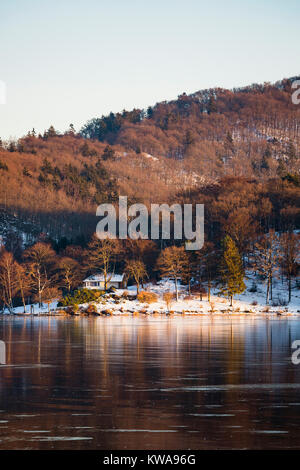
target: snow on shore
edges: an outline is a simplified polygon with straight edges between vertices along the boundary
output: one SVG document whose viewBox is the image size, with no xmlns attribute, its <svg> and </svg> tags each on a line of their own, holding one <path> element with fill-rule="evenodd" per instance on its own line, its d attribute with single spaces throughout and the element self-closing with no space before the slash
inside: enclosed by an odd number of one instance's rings
<svg viewBox="0 0 300 470">
<path fill-rule="evenodd" d="M 234 298 L 233 307 L 230 307 L 228 299 L 218 295 L 218 288 L 212 288 L 211 299 L 209 303 L 206 295 L 202 295 L 204 300 L 200 301 L 199 295 L 188 296 L 188 290 L 186 286 L 179 286 L 179 301 L 174 300 L 171 304 L 170 311 L 176 314 L 225 314 L 257 314 L 261 313 L 265 314 L 300 315 L 300 289 L 294 288 L 292 294 L 292 301 L 287 305 L 288 294 L 286 284 L 282 284 L 281 280 L 275 280 L 273 287 L 273 299 L 267 307 L 265 303 L 265 294 L 266 288 L 263 283 L 257 283 L 255 278 L 249 276 L 246 282 L 247 288 L 245 292 Z M 121 297 L 126 292 L 133 295 L 136 294 L 136 286 L 131 286 L 124 290 L 116 290 L 114 298 L 108 295 L 106 300 L 98 303 L 93 302 L 99 314 L 104 310 L 113 314 L 142 313 L 169 313 L 163 297 L 164 292 L 175 292 L 175 282 L 165 279 L 155 284 L 147 283 L 142 290 L 155 293 L 159 299 L 155 302 L 151 303 L 142 303 L 135 299 Z M 48 314 L 48 307 L 46 304 L 40 309 L 36 303 L 34 306 L 34 314 Z M 56 301 L 49 306 L 52 313 L 56 311 L 57 305 Z M 19 314 L 23 314 L 23 307 L 18 307 L 14 309 L 14 313 Z M 31 311 L 30 306 L 26 306 L 26 313 L 30 315 Z M 83 304 L 78 307 L 85 308 L 89 305 Z M 256 293 L 252 291 L 256 289 Z"/>
</svg>

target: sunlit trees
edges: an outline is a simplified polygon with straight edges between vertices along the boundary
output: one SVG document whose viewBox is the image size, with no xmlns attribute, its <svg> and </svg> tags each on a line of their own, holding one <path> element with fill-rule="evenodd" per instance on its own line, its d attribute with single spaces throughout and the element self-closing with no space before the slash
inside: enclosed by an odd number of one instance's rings
<svg viewBox="0 0 300 470">
<path fill-rule="evenodd" d="M 50 307 L 52 302 L 58 301 L 61 295 L 61 294 L 60 290 L 56 287 L 46 287 L 42 292 L 41 301 L 47 303 L 48 307 L 48 314 L 50 314 Z"/>
<path fill-rule="evenodd" d="M 162 277 L 168 277 L 174 280 L 175 283 L 176 299 L 178 302 L 178 282 L 185 274 L 188 268 L 188 257 L 185 251 L 184 247 L 171 246 L 164 249 L 161 253 L 159 257 L 157 262 L 157 266 L 160 272 Z"/>
<path fill-rule="evenodd" d="M 34 292 L 36 293 L 39 305 L 40 307 L 42 304 L 42 297 L 43 291 L 47 288 L 51 287 L 54 280 L 54 276 L 52 268 L 55 261 L 55 252 L 48 243 L 38 242 L 26 250 L 25 250 L 24 254 L 24 258 L 28 263 L 30 276 L 32 279 Z"/>
<path fill-rule="evenodd" d="M 139 294 L 140 284 L 144 281 L 147 276 L 147 272 L 145 264 L 142 261 L 138 260 L 129 260 L 126 265 L 126 271 L 129 277 L 129 278 L 133 278 L 136 284 L 137 288 L 137 294 Z"/>
<path fill-rule="evenodd" d="M 13 313 L 13 300 L 15 295 L 17 291 L 17 263 L 13 257 L 12 253 L 5 251 L 7 250 L 2 249 L 0 255 L 0 297 L 5 307 L 7 307 L 10 313 Z"/>
<path fill-rule="evenodd" d="M 174 299 L 174 293 L 172 292 L 164 292 L 163 296 L 163 300 L 165 301 L 168 311 L 170 311 L 172 303 Z"/>
<path fill-rule="evenodd" d="M 82 271 L 79 264 L 76 260 L 69 257 L 64 257 L 58 261 L 59 276 L 61 281 L 62 286 L 69 292 L 74 288 L 80 283 Z"/>
<path fill-rule="evenodd" d="M 26 310 L 26 297 L 30 295 L 31 293 L 31 289 L 33 285 L 32 279 L 30 275 L 30 270 L 29 270 L 27 265 L 25 264 L 17 264 L 16 269 L 17 291 L 17 292 L 21 299 L 23 306 L 23 311 L 25 314 Z"/>
<path fill-rule="evenodd" d="M 103 273 L 104 279 L 104 287 L 106 291 L 107 286 L 114 269 L 116 259 L 116 255 L 120 252 L 120 244 L 118 240 L 107 239 L 99 240 L 95 234 L 88 246 L 88 249 L 86 253 L 87 258 L 87 262 L 86 266 L 87 270 L 91 272 L 92 268 L 98 270 Z"/>
</svg>

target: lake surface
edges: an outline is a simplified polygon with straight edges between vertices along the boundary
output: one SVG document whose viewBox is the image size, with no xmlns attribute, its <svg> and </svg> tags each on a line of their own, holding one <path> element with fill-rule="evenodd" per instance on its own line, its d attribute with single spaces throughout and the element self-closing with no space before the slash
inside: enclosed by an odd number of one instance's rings
<svg viewBox="0 0 300 470">
<path fill-rule="evenodd" d="M 291 343 L 300 337 L 300 319 L 278 317 L 271 319 L 256 317 L 154 316 L 117 316 L 104 318 L 26 317 L 7 317 L 0 317 L 0 339 L 6 342 L 7 364 L 0 367 L 0 449 L 251 449 L 300 448 L 300 367 L 291 363 Z"/>
</svg>

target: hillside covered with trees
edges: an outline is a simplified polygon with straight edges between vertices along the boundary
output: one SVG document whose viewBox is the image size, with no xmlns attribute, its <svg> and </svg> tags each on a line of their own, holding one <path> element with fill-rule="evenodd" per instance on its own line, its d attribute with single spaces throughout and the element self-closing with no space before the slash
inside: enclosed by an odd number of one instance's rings
<svg viewBox="0 0 300 470">
<path fill-rule="evenodd" d="M 152 203 L 203 203 L 205 207 L 205 248 L 199 255 L 199 259 L 206 253 L 205 263 L 193 258 L 187 265 L 204 264 L 202 281 L 208 286 L 212 279 L 222 276 L 216 265 L 222 266 L 224 277 L 224 239 L 229 243 L 230 250 L 240 256 L 243 270 L 247 265 L 256 266 L 256 259 L 260 250 L 265 254 L 256 270 L 269 282 L 269 291 L 272 286 L 273 271 L 263 270 L 262 265 L 267 263 L 270 234 L 280 233 L 281 237 L 271 249 L 272 253 L 278 250 L 277 263 L 291 288 L 291 280 L 297 276 L 299 265 L 297 259 L 299 246 L 293 235 L 300 227 L 300 107 L 292 103 L 292 78 L 273 84 L 254 85 L 236 90 L 213 89 L 200 91 L 191 95 L 182 94 L 175 101 L 158 103 L 146 110 L 135 109 L 89 120 L 78 133 L 71 124 L 66 132 L 59 134 L 52 125 L 43 135 L 37 135 L 34 129 L 17 141 L 0 142 L 0 232 L 5 257 L 10 252 L 12 263 L 16 262 L 16 283 L 20 297 L 20 269 L 24 269 L 33 283 L 35 260 L 28 255 L 36 243 L 48 252 L 43 262 L 51 274 L 45 281 L 47 288 L 73 289 L 79 281 L 78 275 L 70 287 L 61 281 L 62 272 L 78 272 L 81 276 L 91 272 L 87 254 L 97 222 L 96 209 L 99 204 L 105 202 L 117 203 L 119 195 L 127 195 L 129 204 L 142 201 L 147 207 Z M 121 250 L 124 270 L 126 262 L 142 261 L 148 276 L 157 276 L 159 271 L 157 260 L 160 252 L 167 244 L 149 242 L 145 249 L 124 245 Z M 198 277 L 199 268 L 192 274 L 183 274 L 187 282 Z M 288 253 L 292 246 L 293 256 Z"/>
<path fill-rule="evenodd" d="M 263 210 L 268 212 L 268 220 L 274 226 L 290 223 L 296 226 L 299 222 L 299 188 L 300 154 L 299 137 L 300 107 L 292 103 L 292 78 L 274 84 L 255 85 L 235 90 L 213 89 L 200 91 L 191 95 L 182 94 L 175 101 L 159 103 L 145 111 L 137 109 L 92 119 L 77 133 L 72 125 L 64 134 L 58 133 L 52 125 L 43 135 L 37 135 L 34 129 L 18 141 L 0 142 L 0 192 L 1 224 L 5 231 L 16 225 L 33 235 L 44 232 L 57 239 L 64 236 L 71 239 L 81 236 L 90 236 L 94 229 L 96 207 L 100 202 L 115 201 L 119 194 L 127 195 L 130 201 L 138 201 L 147 204 L 158 202 L 170 203 L 182 198 L 197 197 L 199 202 L 207 203 L 213 197 L 215 209 L 219 199 L 230 197 L 239 200 L 243 207 L 258 210 L 255 198 L 260 200 L 265 206 Z M 233 188 L 241 181 L 247 181 L 249 191 L 243 201 Z M 260 215 L 252 214 L 258 224 L 266 223 L 266 219 L 260 208 Z"/>
</svg>

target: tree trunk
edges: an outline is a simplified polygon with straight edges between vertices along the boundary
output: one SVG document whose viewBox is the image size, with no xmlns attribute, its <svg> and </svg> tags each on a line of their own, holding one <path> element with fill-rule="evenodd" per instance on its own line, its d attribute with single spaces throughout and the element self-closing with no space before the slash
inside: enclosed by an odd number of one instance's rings
<svg viewBox="0 0 300 470">
<path fill-rule="evenodd" d="M 230 305 L 232 308 L 233 304 L 233 297 L 231 294 L 230 299 Z"/>
<path fill-rule="evenodd" d="M 270 284 L 270 280 L 268 277 L 267 286 L 266 301 L 267 306 L 269 302 L 269 298 Z"/>
<path fill-rule="evenodd" d="M 208 286 L 208 302 L 210 302 L 210 300 L 211 294 L 210 296 L 211 292 L 211 283 L 209 279 Z"/>
<path fill-rule="evenodd" d="M 175 277 L 175 283 L 176 297 L 176 301 L 178 301 L 178 288 L 177 281 L 177 277 Z"/>
<path fill-rule="evenodd" d="M 273 278 L 271 274 L 270 285 L 270 300 L 273 300 Z"/>
<path fill-rule="evenodd" d="M 24 296 L 22 295 L 23 310 L 23 313 L 26 313 L 26 304 Z"/>
<path fill-rule="evenodd" d="M 41 288 L 41 283 L 40 272 L 38 269 L 38 290 L 39 304 L 39 308 L 43 307 L 42 306 L 42 298 L 41 300 L 42 295 Z"/>
</svg>

